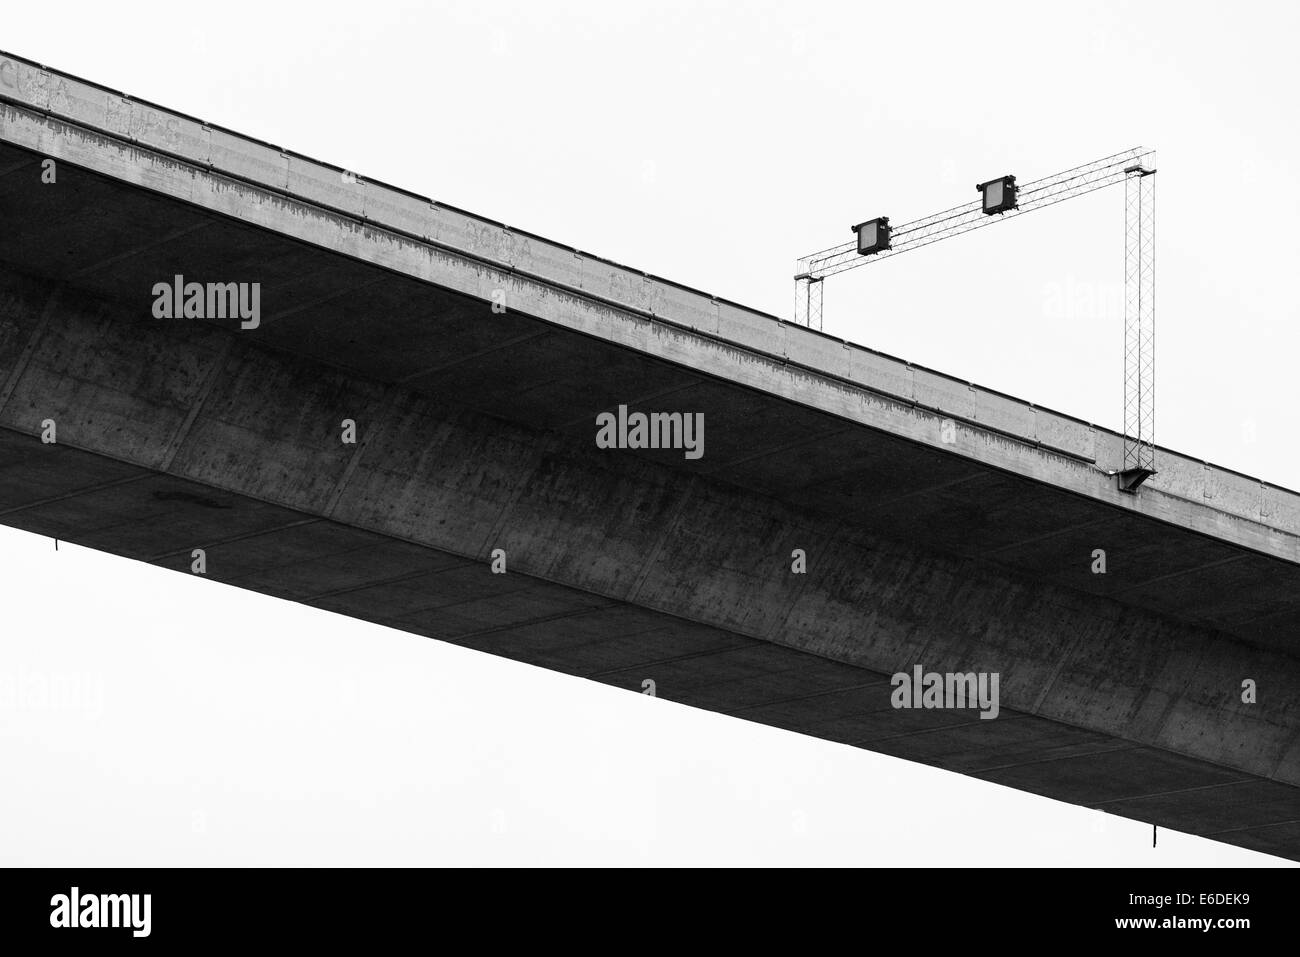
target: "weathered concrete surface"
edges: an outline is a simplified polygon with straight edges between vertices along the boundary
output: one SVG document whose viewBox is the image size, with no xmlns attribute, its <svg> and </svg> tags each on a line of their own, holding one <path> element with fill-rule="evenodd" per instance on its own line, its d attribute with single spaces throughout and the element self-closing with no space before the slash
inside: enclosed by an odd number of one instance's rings
<svg viewBox="0 0 1300 957">
<path fill-rule="evenodd" d="M 1104 473 L 1120 463 L 1117 435 L 372 183 L 349 184 L 334 169 L 0 55 L 0 522 L 181 570 L 204 547 L 211 578 L 636 690 L 649 677 L 662 697 L 957 770 L 1013 786 L 1300 859 L 1300 731 L 1295 630 L 1300 621 L 1300 500 L 1293 493 L 1169 453 L 1141 496 L 1122 496 Z M 623 403 L 645 410 L 705 412 L 706 456 L 596 450 L 594 415 Z M 932 670 L 1000 672 L 1003 716 L 982 722 L 973 711 L 893 710 L 887 676 L 918 664 Z M 152 286 L 178 272 L 193 280 L 262 282 L 262 326 L 151 318 Z M 506 549 L 510 574 L 489 574 L 490 549 Z M 1260 680 L 1259 704 L 1240 703 L 1241 679 Z M 40 184 L 41 158 L 58 159 L 58 183 Z M 338 442 L 343 418 L 357 420 L 360 444 Z M 790 575 L 792 549 L 808 551 L 808 575 Z M 58 445 L 36 439 L 45 418 L 58 422 Z M 1091 574 L 1093 549 L 1107 549 L 1108 574 Z M 489 310 L 494 290 L 506 293 L 507 314 Z"/>
</svg>

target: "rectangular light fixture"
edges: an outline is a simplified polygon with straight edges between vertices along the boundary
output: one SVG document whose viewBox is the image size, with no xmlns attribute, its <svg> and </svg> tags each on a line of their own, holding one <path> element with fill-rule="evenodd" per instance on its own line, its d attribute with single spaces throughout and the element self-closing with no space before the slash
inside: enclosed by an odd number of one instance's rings
<svg viewBox="0 0 1300 957">
<path fill-rule="evenodd" d="M 857 251 L 859 255 L 868 255 L 878 253 L 890 249 L 891 231 L 888 217 L 880 217 L 852 226 L 851 230 L 857 234 Z"/>
<path fill-rule="evenodd" d="M 1007 175 L 977 185 L 977 190 L 981 192 L 983 213 L 988 215 L 997 214 L 1018 208 L 1017 197 L 1017 189 L 1014 175 Z"/>
</svg>

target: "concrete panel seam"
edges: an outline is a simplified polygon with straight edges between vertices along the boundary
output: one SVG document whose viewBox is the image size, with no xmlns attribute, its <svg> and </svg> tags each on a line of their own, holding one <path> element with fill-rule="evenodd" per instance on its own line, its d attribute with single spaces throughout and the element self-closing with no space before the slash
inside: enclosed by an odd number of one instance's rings
<svg viewBox="0 0 1300 957">
<path fill-rule="evenodd" d="M 645 583 L 666 542 L 675 529 L 678 520 L 687 503 L 694 495 L 698 482 L 696 476 L 692 475 L 683 486 L 681 493 L 673 504 L 670 514 L 665 518 L 663 525 L 653 545 L 647 553 L 646 559 L 626 595 L 626 601 L 634 601 Z"/>
<path fill-rule="evenodd" d="M 175 459 L 221 375 L 234 349 L 234 336 L 227 336 L 206 374 L 198 392 L 187 411 L 186 416 L 168 444 L 158 467 L 160 471 L 167 473 Z"/>
<path fill-rule="evenodd" d="M 1297 727 L 1285 745 L 1279 749 L 1279 756 L 1268 776 L 1268 780 L 1278 780 L 1278 776 L 1287 759 L 1300 745 L 1300 727 Z M 1281 782 L 1294 786 L 1296 782 L 1285 781 Z"/>
<path fill-rule="evenodd" d="M 410 382 L 438 372 L 446 370 L 496 352 L 516 346 L 528 341 L 552 335 L 554 331 L 549 325 L 541 331 L 511 338 L 495 345 L 463 356 L 457 359 L 420 370 L 395 380 L 395 384 L 404 385 Z"/>
<path fill-rule="evenodd" d="M 476 558 L 481 561 L 489 557 L 494 544 L 500 540 L 510 516 L 513 512 L 519 501 L 531 485 L 531 480 L 540 469 L 546 457 L 551 451 L 551 444 L 547 442 L 538 442 L 530 452 L 526 473 L 510 492 L 497 517 L 475 551 Z"/>
<path fill-rule="evenodd" d="M 196 543 L 193 547 L 210 549 L 253 539 L 307 525 L 318 523 L 323 520 L 315 517 L 309 517 L 266 528 L 258 529 L 225 538 Z M 167 558 L 190 554 L 191 546 L 186 547 L 162 553 L 143 559 L 146 563 L 155 563 Z"/>
<path fill-rule="evenodd" d="M 383 434 L 389 427 L 390 421 L 383 413 L 392 408 L 397 386 L 393 384 L 387 387 L 371 407 L 371 417 L 374 424 L 364 430 L 361 438 L 348 460 L 343 472 L 327 500 L 323 513 L 327 518 L 332 517 L 372 438 Z"/>
<path fill-rule="evenodd" d="M 56 287 L 46 299 L 37 322 L 30 335 L 19 358 L 0 392 L 0 412 L 2 412 L 10 399 L 37 348 L 40 340 L 47 328 L 54 310 L 62 294 L 62 288 Z"/>
<path fill-rule="evenodd" d="M 703 474 L 714 475 L 727 469 L 754 461 L 772 455 L 790 451 L 809 444 L 823 441 L 843 435 L 852 431 L 850 426 L 845 425 L 844 427 L 794 440 L 779 446 L 766 448 L 760 451 L 733 459 L 705 470 Z"/>
<path fill-rule="evenodd" d="M 32 158 L 17 162 L 4 167 L 0 167 L 0 178 L 3 178 L 26 167 L 36 164 L 40 161 L 38 157 L 33 156 Z"/>
<path fill-rule="evenodd" d="M 172 231 L 162 236 L 148 242 L 139 244 L 127 250 L 75 271 L 71 275 L 76 278 L 82 278 L 109 266 L 126 260 L 138 254 L 167 244 L 185 236 L 211 227 L 216 222 L 210 218 L 203 222 Z"/>
<path fill-rule="evenodd" d="M 783 634 L 789 621 L 791 615 L 801 599 L 809 578 L 809 572 L 801 574 L 791 597 L 779 621 L 774 621 L 770 628 L 762 635 L 764 640 L 772 640 L 777 634 Z M 844 523 L 836 523 L 821 548 L 829 554 L 835 543 L 844 533 Z"/>
<path fill-rule="evenodd" d="M 620 607 L 624 604 L 615 600 L 604 603 L 537 617 L 504 625 L 500 625 L 461 635 L 455 638 L 446 639 L 449 643 L 459 645 L 467 641 L 496 634 L 529 628 L 533 626 L 582 616 L 595 612 Z"/>
<path fill-rule="evenodd" d="M 774 700 L 718 712 L 723 714 L 736 716 L 748 711 L 780 705 L 796 703 L 846 692 L 878 688 L 882 685 L 890 685 L 891 681 L 889 676 L 880 674 L 873 680 L 858 684 L 821 690 L 816 692 Z M 865 667 L 862 671 L 869 674 L 878 674 Z"/>
<path fill-rule="evenodd" d="M 423 569 L 387 578 L 364 582 L 359 584 L 315 594 L 296 599 L 299 603 L 308 604 L 327 598 L 377 587 L 381 587 L 434 575 L 464 567 L 463 565 L 449 565 L 443 568 L 435 569 Z"/>
<path fill-rule="evenodd" d="M 630 398 L 624 403 L 631 410 L 640 405 L 695 388 L 702 384 L 700 380 L 695 380 L 684 384 L 657 390 Z M 560 423 L 557 427 L 561 432 L 589 423 L 594 427 L 595 423 L 590 415 Z"/>
<path fill-rule="evenodd" d="M 634 668 L 654 667 L 718 655 L 724 653 L 735 652 L 747 645 L 728 645 L 723 647 L 691 652 L 650 661 L 631 666 L 622 666 L 593 673 L 586 677 L 597 678 L 620 674 Z M 718 631 L 724 631 L 728 634 L 744 638 L 751 646 L 760 643 L 760 639 L 751 638 L 724 629 L 713 627 Z"/>
<path fill-rule="evenodd" d="M 1204 785 L 1147 793 L 1128 797 L 1116 798 L 1094 803 L 1090 805 L 1098 810 L 1108 805 L 1149 799 L 1151 798 L 1205 791 L 1259 783 L 1259 779 L 1251 777 L 1246 777 L 1235 780 Z"/>
<path fill-rule="evenodd" d="M 1061 535 L 1072 533 L 1094 526 L 1104 524 L 1110 519 L 1102 518 L 1079 523 L 1054 530 L 1050 532 L 1018 541 L 1013 543 L 988 550 L 985 554 L 989 556 L 994 556 L 1006 551 L 1014 550 L 1027 545 L 1040 543 Z"/>
<path fill-rule="evenodd" d="M 977 719 L 934 727 L 920 729 L 883 736 L 876 736 L 847 742 L 850 746 L 873 750 L 870 746 L 875 743 L 950 731 L 965 728 L 977 727 L 982 723 Z M 999 715 L 997 721 L 1002 722 L 1025 719 L 1033 716 L 1023 713 L 1008 713 L 1009 709 L 1003 709 Z"/>
<path fill-rule="evenodd" d="M 344 290 L 339 290 L 270 315 L 261 320 L 262 325 L 268 325 L 311 308 L 351 295 L 386 281 L 383 276 Z"/>
<path fill-rule="evenodd" d="M 0 511 L 0 516 L 6 516 L 33 509 L 37 509 L 47 505 L 76 498 L 82 495 L 109 489 L 155 477 L 156 473 L 146 472 L 145 474 L 132 476 L 90 486 L 66 493 Z"/>
<path fill-rule="evenodd" d="M 1099 755 L 1138 750 L 1149 746 L 1137 744 L 1125 744 L 1111 748 L 1107 748 L 1080 754 L 1069 754 L 1013 763 L 986 768 L 970 772 L 974 776 L 989 774 L 1000 771 L 1060 761 L 1089 758 Z M 1071 725 L 1051 719 L 1042 719 L 1066 727 L 1076 727 Z"/>
<path fill-rule="evenodd" d="M 1208 838 L 1216 837 L 1223 834 L 1233 834 L 1261 830 L 1269 828 L 1300 824 L 1300 818 L 1257 825 L 1251 825 L 1237 828 L 1233 828 L 1207 832 L 1202 832 L 1197 836 Z"/>
<path fill-rule="evenodd" d="M 1240 554 L 1221 560 L 1203 564 L 1173 572 L 1154 578 L 1128 585 L 1122 586 L 1114 590 L 1113 594 L 1120 594 L 1195 573 L 1236 563 L 1253 556 L 1246 554 Z"/>
</svg>

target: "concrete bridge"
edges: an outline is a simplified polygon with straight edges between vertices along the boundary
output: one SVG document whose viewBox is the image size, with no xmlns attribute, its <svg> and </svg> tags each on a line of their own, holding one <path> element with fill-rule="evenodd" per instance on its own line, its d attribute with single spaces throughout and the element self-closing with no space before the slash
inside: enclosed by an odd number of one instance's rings
<svg viewBox="0 0 1300 957">
<path fill-rule="evenodd" d="M 6 54 L 0 54 L 0 523 L 639 692 L 651 681 L 659 697 L 964 773 L 1039 794 L 1300 861 L 1300 495 L 1163 449 L 1157 474 L 1134 496 L 1117 491 L 1122 442 L 1118 434 L 374 181 Z M 1000 711 L 893 707 L 890 675 L 923 671 L 1000 675 Z M 703 455 L 597 441 L 597 416 L 637 413 L 703 414 Z"/>
</svg>

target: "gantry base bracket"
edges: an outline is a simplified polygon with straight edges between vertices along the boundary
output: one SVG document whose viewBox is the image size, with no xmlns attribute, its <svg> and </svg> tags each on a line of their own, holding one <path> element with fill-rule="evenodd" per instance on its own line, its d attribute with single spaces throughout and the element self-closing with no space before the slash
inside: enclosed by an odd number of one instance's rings
<svg viewBox="0 0 1300 957">
<path fill-rule="evenodd" d="M 1147 479 L 1156 474 L 1155 470 L 1138 467 L 1124 470 L 1114 473 L 1117 477 L 1119 490 L 1131 494 L 1136 494 L 1137 490 Z"/>
</svg>

